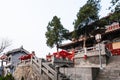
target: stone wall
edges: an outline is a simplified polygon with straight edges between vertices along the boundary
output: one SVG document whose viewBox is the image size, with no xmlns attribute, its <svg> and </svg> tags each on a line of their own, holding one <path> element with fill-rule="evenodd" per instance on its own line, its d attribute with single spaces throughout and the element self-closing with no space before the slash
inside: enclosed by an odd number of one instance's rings
<svg viewBox="0 0 120 80">
<path fill-rule="evenodd" d="M 96 78 L 98 75 L 100 71 L 100 69 L 98 68 L 92 68 L 92 80 L 96 80 Z"/>
<path fill-rule="evenodd" d="M 80 58 L 76 58 L 75 61 L 75 67 L 100 67 L 100 63 L 99 56 L 92 56 L 88 57 L 86 60 L 82 57 Z M 106 64 L 106 57 L 107 56 L 103 55 L 101 57 L 102 66 L 104 66 L 105 68 Z"/>
<path fill-rule="evenodd" d="M 98 75 L 95 80 L 120 80 L 120 56 L 111 56 L 106 67 L 101 70 L 100 71 Z"/>
<path fill-rule="evenodd" d="M 73 68 L 60 68 L 60 72 L 61 72 L 66 75 L 68 76 L 73 80 L 92 80 L 92 69 L 90 68 L 83 68 L 75 67 Z"/>
<path fill-rule="evenodd" d="M 21 80 L 23 76 L 24 80 L 42 80 L 41 77 L 42 76 L 38 74 L 36 70 L 35 72 L 35 68 L 34 70 L 30 65 L 25 65 L 27 66 L 18 66 L 15 71 L 13 75 L 14 75 L 15 80 Z"/>
<path fill-rule="evenodd" d="M 105 68 L 107 62 L 106 51 L 105 46 L 106 45 L 102 44 L 97 45 L 99 44 L 95 45 L 97 46 L 91 47 L 86 48 L 86 53 L 85 55 L 85 50 L 83 51 L 78 51 L 75 56 L 74 59 L 75 67 L 100 67 L 100 60 L 102 64 Z"/>
</svg>

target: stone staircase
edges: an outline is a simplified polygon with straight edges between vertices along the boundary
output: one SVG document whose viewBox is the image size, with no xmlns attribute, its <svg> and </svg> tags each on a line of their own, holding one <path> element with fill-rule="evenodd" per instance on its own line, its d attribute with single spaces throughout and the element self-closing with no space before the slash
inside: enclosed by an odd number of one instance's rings
<svg viewBox="0 0 120 80">
<path fill-rule="evenodd" d="M 120 80 L 120 56 L 111 56 L 108 63 L 106 67 L 99 71 L 99 73 L 96 79 L 94 80 Z"/>
<path fill-rule="evenodd" d="M 69 79 L 68 78 L 68 77 L 60 72 L 61 71 L 58 71 L 56 67 L 52 64 L 48 62 L 43 61 L 43 60 L 36 57 L 33 59 L 31 59 L 30 64 L 33 69 L 36 73 L 36 74 L 41 75 L 40 78 L 41 76 L 41 80 L 71 80 Z M 23 65 L 23 64 L 22 63 L 22 65 Z"/>
<path fill-rule="evenodd" d="M 45 62 L 42 62 L 42 59 L 36 58 L 32 59 L 31 58 L 31 63 L 34 70 L 35 68 L 37 72 L 38 71 L 41 76 L 42 74 L 42 79 L 49 80 L 56 80 L 57 76 L 57 73 L 54 69 L 49 66 L 49 63 Z M 45 78 L 45 76 L 46 76 L 46 77 Z"/>
</svg>

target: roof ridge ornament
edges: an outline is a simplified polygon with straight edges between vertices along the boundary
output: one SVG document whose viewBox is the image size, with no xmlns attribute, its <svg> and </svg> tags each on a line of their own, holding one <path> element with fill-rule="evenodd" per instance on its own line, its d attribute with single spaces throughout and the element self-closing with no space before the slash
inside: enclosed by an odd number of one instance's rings
<svg viewBox="0 0 120 80">
<path fill-rule="evenodd" d="M 22 49 L 23 49 L 23 45 L 19 48 Z"/>
</svg>

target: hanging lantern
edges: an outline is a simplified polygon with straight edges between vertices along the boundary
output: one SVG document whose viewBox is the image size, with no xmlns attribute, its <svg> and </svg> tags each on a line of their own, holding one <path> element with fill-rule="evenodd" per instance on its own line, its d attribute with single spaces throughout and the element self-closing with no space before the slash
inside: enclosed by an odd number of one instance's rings
<svg viewBox="0 0 120 80">
<path fill-rule="evenodd" d="M 96 34 L 95 37 L 96 41 L 99 42 L 101 41 L 101 34 Z"/>
</svg>

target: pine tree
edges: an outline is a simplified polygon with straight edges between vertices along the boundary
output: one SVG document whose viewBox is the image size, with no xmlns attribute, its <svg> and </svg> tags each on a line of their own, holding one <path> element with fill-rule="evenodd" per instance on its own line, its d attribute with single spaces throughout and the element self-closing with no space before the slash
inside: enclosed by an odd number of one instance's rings
<svg viewBox="0 0 120 80">
<path fill-rule="evenodd" d="M 61 19 L 56 16 L 54 16 L 52 20 L 52 21 L 49 22 L 47 28 L 47 33 L 46 31 L 45 35 L 47 39 L 46 43 L 47 45 L 48 46 L 52 48 L 53 48 L 55 44 L 57 48 L 57 52 L 58 51 L 58 47 L 60 44 L 60 42 L 61 44 L 63 40 L 65 40 L 64 34 L 68 33 L 68 29 L 67 31 L 63 26 L 60 21 L 60 20 Z"/>
<path fill-rule="evenodd" d="M 77 19 L 73 22 L 74 26 L 74 30 L 73 37 L 77 38 L 80 36 L 77 34 L 83 34 L 87 32 L 87 31 L 84 30 L 86 29 L 82 30 L 83 27 L 85 27 L 92 22 L 93 22 L 99 19 L 99 17 L 98 13 L 100 9 L 100 5 L 99 2 L 101 1 L 97 0 L 88 0 L 86 4 L 82 7 L 80 9 L 78 13 L 77 14 Z"/>
</svg>

